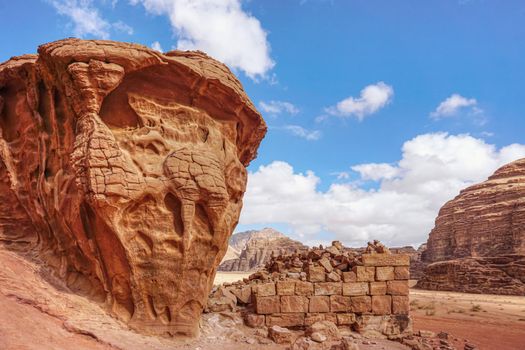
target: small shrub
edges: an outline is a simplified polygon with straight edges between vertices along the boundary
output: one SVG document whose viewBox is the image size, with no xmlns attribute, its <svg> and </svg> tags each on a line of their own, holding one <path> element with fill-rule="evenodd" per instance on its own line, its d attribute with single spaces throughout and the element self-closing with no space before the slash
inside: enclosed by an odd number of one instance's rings
<svg viewBox="0 0 525 350">
<path fill-rule="evenodd" d="M 470 310 L 470 311 L 475 312 L 480 312 L 482 309 L 480 305 L 478 304 L 474 305 L 473 305 Z"/>
</svg>

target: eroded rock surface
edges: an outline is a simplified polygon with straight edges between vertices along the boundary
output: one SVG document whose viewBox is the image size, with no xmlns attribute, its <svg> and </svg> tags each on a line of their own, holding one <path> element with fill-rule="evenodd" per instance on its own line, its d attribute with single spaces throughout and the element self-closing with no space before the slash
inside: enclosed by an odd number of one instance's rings
<svg viewBox="0 0 525 350">
<path fill-rule="evenodd" d="M 197 334 L 198 321 L 212 286 L 216 269 L 227 249 L 228 239 L 238 220 L 246 184 L 246 167 L 255 156 L 257 148 L 266 131 L 266 125 L 244 92 L 240 83 L 224 65 L 199 52 L 170 52 L 164 55 L 139 45 L 102 41 L 68 39 L 39 46 L 38 54 L 16 57 L 0 65 L 0 241 L 13 250 L 31 254 L 51 267 L 70 289 L 105 304 L 112 314 L 141 332 L 155 334 Z"/>
<path fill-rule="evenodd" d="M 436 224 L 429 237 L 426 250 L 422 255 L 422 262 L 432 264 L 427 266 L 424 276 L 418 283 L 418 287 L 430 289 L 463 291 L 468 292 L 525 295 L 525 159 L 521 159 L 501 167 L 486 181 L 463 190 L 456 198 L 448 202 L 442 207 L 436 220 Z"/>
</svg>

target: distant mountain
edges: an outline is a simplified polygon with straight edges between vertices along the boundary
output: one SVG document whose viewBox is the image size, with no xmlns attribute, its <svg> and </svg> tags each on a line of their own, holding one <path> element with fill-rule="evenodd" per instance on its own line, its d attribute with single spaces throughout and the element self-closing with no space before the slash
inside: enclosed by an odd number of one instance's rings
<svg viewBox="0 0 525 350">
<path fill-rule="evenodd" d="M 252 230 L 234 234 L 230 239 L 228 250 L 224 258 L 219 267 L 219 271 L 250 271 L 255 270 L 263 266 L 268 260 L 273 252 L 277 255 L 287 253 L 291 253 L 298 249 L 307 249 L 308 247 L 298 241 L 293 240 L 289 238 L 282 233 L 271 228 L 265 228 L 262 230 Z"/>
</svg>

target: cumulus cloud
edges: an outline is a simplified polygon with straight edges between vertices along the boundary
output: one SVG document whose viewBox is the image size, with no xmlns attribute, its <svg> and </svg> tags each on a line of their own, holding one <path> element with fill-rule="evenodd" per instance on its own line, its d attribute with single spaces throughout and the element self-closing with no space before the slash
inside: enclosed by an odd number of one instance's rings
<svg viewBox="0 0 525 350">
<path fill-rule="evenodd" d="M 163 52 L 163 49 L 161 45 L 158 41 L 156 41 L 151 44 L 151 48 L 157 51 L 162 52 Z"/>
<path fill-rule="evenodd" d="M 92 35 L 97 38 L 108 39 L 110 34 L 109 31 L 111 26 L 109 22 L 102 18 L 97 8 L 94 7 L 91 0 L 54 0 L 50 2 L 56 10 L 58 14 L 68 17 L 72 21 L 74 35 L 80 37 L 84 37 L 88 35 Z"/>
<path fill-rule="evenodd" d="M 309 130 L 302 127 L 298 125 L 287 125 L 283 127 L 283 129 L 290 132 L 294 135 L 305 139 L 309 141 L 313 141 L 318 140 L 321 136 L 321 131 L 317 130 Z"/>
<path fill-rule="evenodd" d="M 474 98 L 466 98 L 458 94 L 453 94 L 447 98 L 439 104 L 435 111 L 433 111 L 430 115 L 432 119 L 440 119 L 446 117 L 452 117 L 458 115 L 459 112 L 467 110 L 468 113 L 473 114 L 480 114 L 484 111 L 478 107 L 478 101 Z"/>
<path fill-rule="evenodd" d="M 260 101 L 259 103 L 259 107 L 262 111 L 271 115 L 278 115 L 284 113 L 292 115 L 299 113 L 299 109 L 293 104 L 289 102 L 283 101 L 278 101 L 272 100 L 268 102 Z"/>
<path fill-rule="evenodd" d="M 270 56 L 270 47 L 267 37 L 267 33 L 262 27 L 258 19 L 243 10 L 240 0 L 131 0 L 132 4 L 142 3 L 147 12 L 157 15 L 164 15 L 168 16 L 174 31 L 178 38 L 177 49 L 186 50 L 202 50 L 233 68 L 243 70 L 247 76 L 252 78 L 265 77 L 268 71 L 275 65 Z"/>
<path fill-rule="evenodd" d="M 69 18 L 70 21 L 73 28 L 73 34 L 78 37 L 82 38 L 87 36 L 91 36 L 102 39 L 110 39 L 110 30 L 114 30 L 131 35 L 133 34 L 133 28 L 121 21 L 117 21 L 112 24 L 102 17 L 98 9 L 93 4 L 93 0 L 49 0 L 49 3 L 54 7 L 58 14 Z"/>
<path fill-rule="evenodd" d="M 331 184 L 325 192 L 319 189 L 321 179 L 311 171 L 296 173 L 290 164 L 278 160 L 250 173 L 240 224 L 248 225 L 260 225 L 285 224 L 290 227 L 294 236 L 306 242 L 328 241 L 338 239 L 350 245 L 363 245 L 369 240 L 378 238 L 389 245 L 419 244 L 426 241 L 440 207 L 447 201 L 455 197 L 461 189 L 485 179 L 502 165 L 525 156 L 525 145 L 515 144 L 500 148 L 468 135 L 450 135 L 443 132 L 419 135 L 403 144 L 401 160 L 393 164 L 378 163 L 358 164 L 351 168 L 364 180 L 378 182 L 375 188 L 361 186 L 362 181 Z"/>
<path fill-rule="evenodd" d="M 393 97 L 394 93 L 392 86 L 388 85 L 381 81 L 375 84 L 369 85 L 362 89 L 358 98 L 351 96 L 339 102 L 334 106 L 329 107 L 324 110 L 329 114 L 344 117 L 354 116 L 360 121 L 364 119 L 367 116 L 376 112 L 390 103 Z"/>
</svg>

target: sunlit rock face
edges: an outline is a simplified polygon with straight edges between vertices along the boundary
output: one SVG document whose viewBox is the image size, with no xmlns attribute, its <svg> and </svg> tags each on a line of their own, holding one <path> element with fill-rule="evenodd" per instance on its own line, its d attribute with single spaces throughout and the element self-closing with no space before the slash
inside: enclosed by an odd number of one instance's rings
<svg viewBox="0 0 525 350">
<path fill-rule="evenodd" d="M 501 167 L 486 181 L 464 189 L 457 197 L 447 203 L 441 208 L 434 227 L 429 236 L 426 249 L 421 256 L 424 263 L 433 263 L 426 268 L 423 278 L 418 282 L 418 286 L 427 289 L 454 290 L 468 292 L 525 295 L 525 159 L 521 159 Z"/>
<path fill-rule="evenodd" d="M 71 289 L 105 304 L 115 316 L 144 333 L 171 335 L 179 334 L 196 335 L 200 316 L 211 288 L 217 267 L 226 251 L 229 237 L 238 221 L 246 184 L 246 167 L 256 155 L 256 150 L 266 131 L 266 124 L 244 92 L 240 83 L 224 65 L 199 52 L 172 52 L 162 54 L 142 46 L 106 41 L 90 41 L 68 39 L 39 46 L 38 54 L 16 57 L 0 65 L 0 240 L 12 249 L 30 254 L 52 267 Z"/>
</svg>

